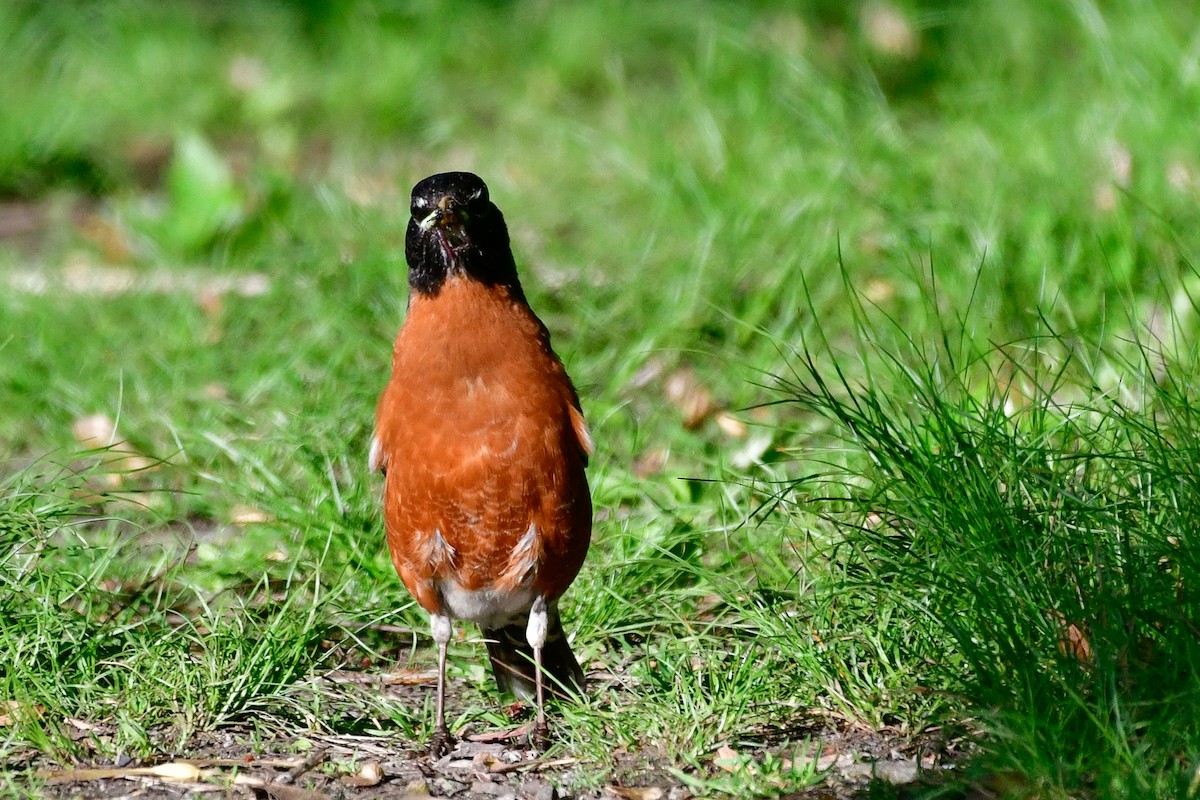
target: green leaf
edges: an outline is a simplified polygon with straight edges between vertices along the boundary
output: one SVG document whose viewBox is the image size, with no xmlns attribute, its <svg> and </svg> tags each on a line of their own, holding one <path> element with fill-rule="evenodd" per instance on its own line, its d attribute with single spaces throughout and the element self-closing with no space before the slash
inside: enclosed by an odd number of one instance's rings
<svg viewBox="0 0 1200 800">
<path fill-rule="evenodd" d="M 162 244 L 185 253 L 196 252 L 211 242 L 216 235 L 235 226 L 244 215 L 245 197 L 228 163 L 203 136 L 192 130 L 178 136 L 166 183 L 169 206 L 160 229 Z"/>
</svg>

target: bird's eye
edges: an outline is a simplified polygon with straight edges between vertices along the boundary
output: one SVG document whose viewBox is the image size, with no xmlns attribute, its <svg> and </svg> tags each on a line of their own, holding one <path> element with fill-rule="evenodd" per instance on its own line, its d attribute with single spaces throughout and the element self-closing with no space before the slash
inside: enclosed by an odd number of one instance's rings
<svg viewBox="0 0 1200 800">
<path fill-rule="evenodd" d="M 430 206 L 428 200 L 424 197 L 414 197 L 411 202 L 410 211 L 412 217 L 419 220 L 425 217 L 428 213 Z"/>
<path fill-rule="evenodd" d="M 488 193 L 486 187 L 480 186 L 471 192 L 468 199 L 468 206 L 474 209 L 478 209 L 485 208 L 489 203 Z"/>
</svg>

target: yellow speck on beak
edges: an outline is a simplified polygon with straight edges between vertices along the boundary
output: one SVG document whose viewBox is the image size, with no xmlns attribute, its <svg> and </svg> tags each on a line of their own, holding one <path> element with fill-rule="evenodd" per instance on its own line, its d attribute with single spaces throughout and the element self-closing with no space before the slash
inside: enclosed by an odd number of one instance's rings
<svg viewBox="0 0 1200 800">
<path fill-rule="evenodd" d="M 468 216 L 464 208 L 452 209 L 453 201 L 450 196 L 444 196 L 437 202 L 437 207 L 426 217 L 418 222 L 419 228 L 425 233 L 439 223 L 456 219 L 461 222 L 465 222 Z"/>
</svg>

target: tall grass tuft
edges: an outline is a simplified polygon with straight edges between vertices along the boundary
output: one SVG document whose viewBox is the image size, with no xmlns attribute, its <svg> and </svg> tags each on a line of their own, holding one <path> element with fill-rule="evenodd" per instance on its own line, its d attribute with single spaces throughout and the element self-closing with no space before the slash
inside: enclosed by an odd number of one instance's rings
<svg viewBox="0 0 1200 800">
<path fill-rule="evenodd" d="M 958 695 L 960 718 L 974 718 L 985 732 L 982 765 L 994 774 L 1017 775 L 1017 793 L 1064 797 L 1085 789 L 1107 797 L 1194 796 L 1200 739 L 1200 617 L 1200 425 L 1194 352 L 1176 347 L 1169 358 L 1146 336 L 1106 340 L 1055 331 L 1045 319 L 1036 339 L 982 347 L 947 323 L 936 346 L 909 338 L 899 323 L 874 321 L 858 306 L 856 342 L 849 357 L 825 341 L 805 346 L 780 388 L 787 400 L 831 423 L 834 442 L 826 452 L 830 466 L 815 483 L 793 484 L 791 494 L 839 526 L 832 553 L 846 602 L 868 598 L 883 614 L 901 610 L 895 636 L 908 636 L 912 628 L 941 645 L 941 655 L 927 661 L 923 682 Z"/>
</svg>

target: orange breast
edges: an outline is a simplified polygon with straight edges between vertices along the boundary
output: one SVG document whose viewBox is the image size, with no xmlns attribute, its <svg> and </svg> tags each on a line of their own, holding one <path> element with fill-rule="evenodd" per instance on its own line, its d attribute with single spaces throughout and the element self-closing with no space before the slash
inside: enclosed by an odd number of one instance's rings
<svg viewBox="0 0 1200 800">
<path fill-rule="evenodd" d="M 388 544 L 397 572 L 419 603 L 429 611 L 442 613 L 438 584 L 450 579 L 466 590 L 531 590 L 552 600 L 561 595 L 579 571 L 590 541 L 591 505 L 584 469 L 589 442 L 574 390 L 540 322 L 522 301 L 509 298 L 507 290 L 452 276 L 433 298 L 415 294 L 394 350 L 392 379 L 379 400 L 376 435 L 386 465 L 385 516 Z"/>
</svg>

